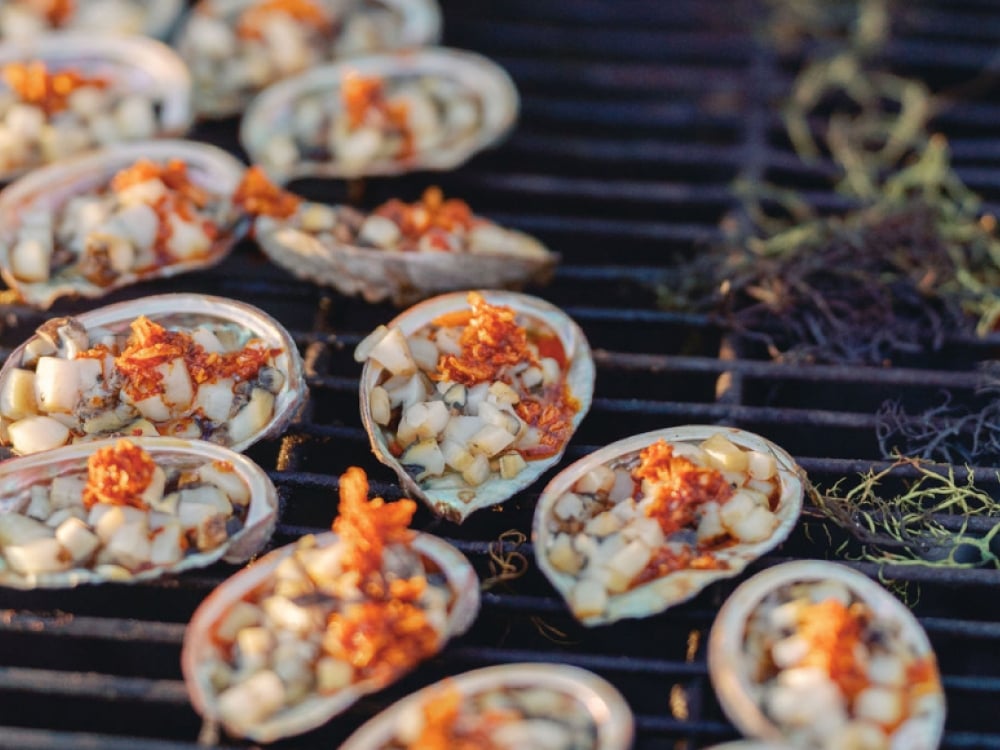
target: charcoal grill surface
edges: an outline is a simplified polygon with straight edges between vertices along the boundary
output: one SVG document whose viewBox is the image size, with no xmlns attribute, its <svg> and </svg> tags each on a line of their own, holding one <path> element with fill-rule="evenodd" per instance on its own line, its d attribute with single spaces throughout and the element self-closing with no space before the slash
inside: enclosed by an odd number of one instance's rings
<svg viewBox="0 0 1000 750">
<path fill-rule="evenodd" d="M 966 398 L 976 386 L 976 363 L 997 357 L 1000 338 L 950 340 L 941 354 L 907 368 L 778 365 L 754 356 L 719 357 L 724 332 L 704 316 L 663 312 L 656 307 L 656 285 L 676 282 L 676 262 L 719 236 L 719 222 L 738 207 L 729 183 L 739 174 L 802 188 L 821 207 L 839 204 L 826 187 L 830 165 L 803 166 L 788 148 L 773 104 L 795 75 L 752 33 L 767 4 L 694 0 L 444 0 L 445 42 L 491 56 L 509 70 L 522 92 L 523 118 L 509 142 L 452 173 L 370 181 L 363 200 L 368 207 L 394 195 L 412 199 L 431 181 L 468 200 L 478 212 L 537 235 L 563 254 L 563 265 L 543 296 L 565 308 L 583 326 L 596 352 L 598 373 L 595 403 L 562 464 L 631 433 L 685 423 L 724 423 L 758 432 L 790 450 L 814 480 L 825 486 L 880 463 L 872 414 L 884 398 L 903 397 L 910 409 L 938 403 L 942 390 Z M 196 605 L 234 569 L 221 565 L 172 580 L 132 587 L 110 585 L 55 593 L 0 590 L 0 748 L 194 750 L 201 725 L 180 682 L 179 654 L 185 625 Z M 637 748 L 699 748 L 736 736 L 720 710 L 706 675 L 705 644 L 714 613 L 736 582 L 716 584 L 690 602 L 647 620 L 588 630 L 576 626 L 533 565 L 524 578 L 485 593 L 481 616 L 471 632 L 396 686 L 362 701 L 328 725 L 275 748 L 332 748 L 371 715 L 397 698 L 444 675 L 488 664 L 532 660 L 572 663 L 601 673 L 622 690 L 637 716 Z M 393 499 L 401 495 L 392 473 L 373 460 L 358 415 L 353 347 L 366 332 L 395 315 L 388 306 L 371 306 L 291 278 L 246 242 L 219 269 L 122 291 L 114 299 L 178 290 L 212 292 L 252 302 L 279 318 L 292 332 L 307 361 L 312 400 L 303 419 L 284 436 L 249 450 L 279 487 L 282 509 L 275 546 L 328 527 L 336 510 L 337 474 L 354 463 L 369 471 L 375 491 Z M 881 574 L 909 583 L 915 611 L 937 649 L 949 706 L 944 748 L 1000 747 L 1000 604 L 1000 570 L 891 568 Z M 993 66 L 1000 36 L 1000 9 L 987 0 L 905 3 L 886 57 L 896 72 L 922 78 L 936 89 L 960 83 Z M 935 124 L 949 136 L 960 175 L 991 204 L 1000 203 L 1000 98 L 995 87 L 951 107 Z M 500 509 L 478 513 L 460 528 L 420 512 L 416 525 L 455 541 L 486 577 L 495 540 L 508 529 L 528 530 L 539 483 Z M 822 523 L 813 520 L 756 569 L 790 558 L 835 556 Z M 0 341 L 6 356 L 45 316 L 11 305 L 2 309 Z M 236 149 L 233 122 L 202 125 L 195 136 Z M 299 186 L 310 196 L 338 202 L 347 196 L 343 185 L 314 182 Z M 991 495 L 1000 493 L 993 469 L 983 466 L 976 474 Z M 52 311 L 64 315 L 93 305 L 62 302 Z M 249 748 L 245 741 L 222 739 L 223 747 Z"/>
</svg>

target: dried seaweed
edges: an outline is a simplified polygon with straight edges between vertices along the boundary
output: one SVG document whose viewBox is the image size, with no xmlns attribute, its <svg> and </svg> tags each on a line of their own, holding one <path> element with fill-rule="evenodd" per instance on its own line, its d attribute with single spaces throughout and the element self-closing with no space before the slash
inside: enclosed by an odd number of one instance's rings
<svg viewBox="0 0 1000 750">
<path fill-rule="evenodd" d="M 880 471 L 872 470 L 861 475 L 857 484 L 843 492 L 840 481 L 826 492 L 813 485 L 808 488 L 811 501 L 822 514 L 848 532 L 860 550 L 851 552 L 851 542 L 845 542 L 837 551 L 846 557 L 881 564 L 960 568 L 987 566 L 1000 567 L 1000 559 L 994 550 L 993 539 L 1000 531 L 1000 502 L 976 486 L 973 473 L 967 469 L 965 479 L 957 479 L 954 467 L 934 466 L 913 458 L 898 457 L 891 465 Z M 903 489 L 887 498 L 880 494 L 882 484 L 888 480 L 902 478 Z M 982 534 L 970 527 L 983 525 L 972 519 L 984 519 L 986 523 Z"/>
<path fill-rule="evenodd" d="M 883 403 L 876 413 L 876 433 L 882 457 L 901 454 L 932 461 L 981 465 L 1000 465 L 1000 362 L 992 361 L 983 365 L 982 380 L 971 403 L 955 404 L 949 391 L 942 392 L 940 404 L 910 415 L 899 400 L 890 400 Z"/>
</svg>

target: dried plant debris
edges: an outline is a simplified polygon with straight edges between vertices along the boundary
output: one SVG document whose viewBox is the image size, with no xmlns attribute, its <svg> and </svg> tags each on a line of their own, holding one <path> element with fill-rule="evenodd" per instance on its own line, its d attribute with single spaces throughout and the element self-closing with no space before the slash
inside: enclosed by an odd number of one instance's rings
<svg viewBox="0 0 1000 750">
<path fill-rule="evenodd" d="M 876 413 L 876 433 L 883 458 L 900 454 L 933 461 L 987 466 L 1000 464 L 1000 360 L 985 363 L 982 370 L 982 382 L 969 402 L 956 402 L 948 391 L 942 391 L 940 403 L 922 411 L 909 414 L 899 400 L 890 400 L 883 403 Z"/>
<path fill-rule="evenodd" d="M 1000 531 L 1000 501 L 976 486 L 974 472 L 935 465 L 911 458 L 897 457 L 893 463 L 879 471 L 873 469 L 861 475 L 857 483 L 845 492 L 839 482 L 826 491 L 814 486 L 807 489 L 812 502 L 821 513 L 848 532 L 852 538 L 836 551 L 846 557 L 879 564 L 912 565 L 940 568 L 1000 567 L 1000 542 L 994 544 L 994 538 Z M 902 488 L 893 494 L 883 491 L 885 484 L 898 484 Z"/>
</svg>

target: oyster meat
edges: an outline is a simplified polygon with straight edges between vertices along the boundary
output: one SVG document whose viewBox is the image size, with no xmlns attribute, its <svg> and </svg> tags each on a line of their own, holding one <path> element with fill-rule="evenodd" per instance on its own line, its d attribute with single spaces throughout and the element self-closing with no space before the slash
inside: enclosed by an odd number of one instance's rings
<svg viewBox="0 0 1000 750">
<path fill-rule="evenodd" d="M 261 165 L 274 178 L 282 182 L 299 177 L 353 177 L 396 174 L 420 169 L 445 170 L 455 168 L 479 151 L 497 142 L 515 124 L 519 96 L 509 76 L 499 66 L 474 53 L 442 48 L 360 57 L 313 69 L 270 86 L 251 103 L 241 123 L 240 140 L 253 162 Z"/>
<path fill-rule="evenodd" d="M 279 433 L 298 412 L 307 396 L 301 361 L 293 340 L 280 324 L 250 305 L 222 298 L 193 294 L 171 294 L 142 298 L 105 307 L 73 317 L 50 319 L 30 339 L 13 351 L 0 371 L 0 439 L 18 454 L 36 453 L 69 443 L 111 436 L 158 435 L 209 440 L 241 451 L 264 437 Z"/>
<path fill-rule="evenodd" d="M 567 602 L 573 615 L 588 627 L 631 617 L 644 617 L 689 599 L 713 581 L 739 574 L 747 564 L 786 539 L 801 512 L 803 490 L 798 467 L 786 452 L 763 438 L 741 430 L 711 426 L 688 426 L 649 432 L 618 441 L 574 463 L 552 480 L 538 500 L 533 525 L 534 548 L 539 567 Z"/>
<path fill-rule="evenodd" d="M 504 228 L 474 214 L 465 202 L 454 198 L 445 200 L 439 188 L 428 188 L 420 200 L 411 205 L 393 198 L 366 216 L 348 206 L 335 206 L 299 200 L 296 196 L 271 186 L 256 167 L 248 171 L 248 183 L 253 183 L 256 200 L 255 239 L 272 261 L 304 279 L 329 285 L 348 295 L 360 294 L 370 303 L 389 298 L 401 306 L 435 294 L 473 287 L 519 288 L 528 282 L 544 283 L 550 280 L 559 257 L 528 234 Z"/>
<path fill-rule="evenodd" d="M 221 558 L 233 563 L 245 561 L 266 543 L 273 529 L 277 511 L 277 493 L 266 473 L 250 460 L 224 447 L 204 442 L 162 438 L 132 438 L 68 446 L 44 454 L 13 459 L 0 464 L 0 585 L 18 588 L 64 588 L 84 583 L 135 582 L 210 564 Z"/>
<path fill-rule="evenodd" d="M 877 750 L 932 750 L 938 747 L 944 726 L 945 702 L 935 657 L 928 638 L 910 611 L 879 584 L 843 565 L 822 561 L 797 561 L 771 567 L 740 584 L 720 610 L 711 631 L 708 651 L 710 675 L 724 712 L 745 734 L 773 741 L 783 740 L 795 747 L 832 750 L 855 746 Z"/>
<path fill-rule="evenodd" d="M 129 284 L 207 267 L 220 262 L 246 232 L 250 220 L 233 200 L 244 171 L 242 163 L 218 147 L 187 141 L 155 141 L 115 146 L 36 170 L 15 181 L 0 193 L 0 276 L 28 303 L 45 309 L 61 296 L 74 295 L 95 298 Z"/>
<path fill-rule="evenodd" d="M 447 678 L 402 699 L 365 724 L 341 745 L 340 750 L 415 750 L 428 747 L 477 747 L 483 750 L 519 750 L 526 748 L 553 750 L 626 750 L 631 747 L 634 720 L 626 701 L 612 685 L 591 672 L 565 664 L 516 663 L 478 669 Z"/>
<path fill-rule="evenodd" d="M 176 46 L 191 68 L 196 112 L 203 117 L 223 117 L 239 113 L 254 95 L 267 85 L 321 63 L 352 55 L 419 47 L 434 43 L 440 35 L 441 21 L 440 11 L 435 0 L 200 0 L 188 15 L 177 36 Z"/>
<path fill-rule="evenodd" d="M 588 343 L 579 327 L 559 309 L 540 299 L 512 292 L 484 291 L 441 295 L 414 306 L 368 336 L 356 349 L 355 359 L 365 362 L 360 384 L 360 409 L 376 457 L 394 469 L 407 491 L 422 498 L 434 512 L 459 523 L 474 510 L 500 503 L 529 485 L 557 461 L 591 404 L 595 370 Z"/>
<path fill-rule="evenodd" d="M 21 39 L 55 29 L 140 34 L 160 38 L 166 37 L 183 8 L 183 0 L 4 0 L 0 5 L 0 36 L 9 39 Z"/>
<path fill-rule="evenodd" d="M 219 721 L 230 734 L 267 742 L 314 728 L 339 713 L 363 695 L 386 686 L 443 648 L 448 639 L 467 630 L 479 610 L 479 586 L 474 570 L 461 553 L 438 538 L 407 529 L 416 505 L 407 498 L 388 505 L 379 498 L 369 501 L 367 479 L 362 469 L 351 467 L 340 480 L 340 509 L 332 533 L 303 537 L 298 543 L 276 550 L 222 584 L 198 607 L 186 631 L 182 655 L 183 674 L 194 706 L 208 720 Z"/>
<path fill-rule="evenodd" d="M 105 145 L 183 134 L 191 125 L 190 78 L 182 59 L 168 46 L 149 38 L 75 32 L 64 32 L 4 43 L 0 48 L 0 180 L 7 180 L 29 169 Z"/>
</svg>

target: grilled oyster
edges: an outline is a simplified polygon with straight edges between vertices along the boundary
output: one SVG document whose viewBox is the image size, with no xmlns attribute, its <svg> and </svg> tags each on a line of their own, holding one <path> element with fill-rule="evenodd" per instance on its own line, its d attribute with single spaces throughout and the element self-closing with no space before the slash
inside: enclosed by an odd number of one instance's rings
<svg viewBox="0 0 1000 750">
<path fill-rule="evenodd" d="M 803 488 L 795 462 L 784 450 L 756 435 L 741 430 L 712 426 L 686 426 L 650 432 L 620 440 L 572 464 L 552 480 L 538 500 L 533 525 L 534 550 L 540 568 L 566 601 L 575 617 L 588 627 L 657 613 L 693 596 L 713 581 L 737 575 L 749 563 L 787 538 L 801 511 Z"/>
<path fill-rule="evenodd" d="M 823 561 L 797 561 L 771 567 L 740 584 L 718 613 L 710 635 L 708 657 L 711 679 L 725 713 L 747 735 L 775 741 L 783 739 L 796 747 L 835 749 L 852 747 L 930 750 L 938 747 L 944 725 L 945 704 L 936 662 L 929 640 L 909 610 L 878 584 L 846 566 Z"/>
<path fill-rule="evenodd" d="M 495 288 L 519 288 L 528 282 L 544 283 L 550 280 L 559 257 L 530 235 L 507 229 L 473 214 L 467 204 L 457 199 L 445 200 L 439 188 L 428 188 L 420 201 L 410 205 L 393 198 L 366 216 L 347 206 L 336 206 L 302 201 L 288 192 L 280 194 L 252 167 L 245 183 L 257 197 L 254 236 L 266 254 L 276 263 L 301 278 L 332 286 L 346 295 L 361 294 L 369 303 L 391 298 L 399 307 L 438 293 L 480 286 Z"/>
<path fill-rule="evenodd" d="M 502 502 L 529 485 L 559 460 L 568 442 L 589 409 L 593 392 L 594 366 L 587 341 L 578 326 L 559 309 L 537 298 L 511 292 L 484 291 L 441 295 L 414 306 L 374 332 L 357 347 L 355 359 L 366 362 L 360 380 L 360 411 L 376 457 L 395 471 L 405 489 L 425 501 L 434 512 L 459 523 L 476 510 Z"/>
<path fill-rule="evenodd" d="M 184 6 L 181 0 L 6 0 L 0 6 L 0 36 L 12 39 L 21 39 L 55 29 L 142 34 L 150 37 L 165 38 L 173 26 Z"/>
<path fill-rule="evenodd" d="M 218 297 L 193 294 L 167 294 L 118 303 L 73 317 L 48 320 L 33 336 L 11 353 L 0 372 L 0 438 L 18 454 L 34 453 L 74 442 L 123 435 L 154 435 L 206 439 L 240 450 L 283 429 L 303 405 L 306 395 L 301 359 L 291 337 L 279 323 L 250 305 Z"/>
<path fill-rule="evenodd" d="M 495 143 L 515 124 L 518 107 L 518 93 L 507 73 L 486 58 L 467 52 L 442 48 L 431 49 L 360 57 L 314 69 L 272 85 L 252 101 L 241 123 L 240 140 L 253 162 L 262 165 L 272 177 L 282 182 L 299 177 L 352 177 L 395 174 L 415 170 L 447 170 L 459 166 L 477 152 Z"/>
<path fill-rule="evenodd" d="M 340 750 L 409 750 L 429 746 L 421 741 L 432 736 L 450 747 L 458 747 L 462 739 L 486 750 L 516 750 L 522 748 L 554 748 L 578 750 L 627 750 L 631 745 L 634 721 L 627 703 L 613 686 L 593 673 L 565 664 L 517 663 L 482 668 L 444 679 L 402 699 L 366 723 L 342 744 Z"/>
<path fill-rule="evenodd" d="M 40 455 L 11 459 L 0 464 L 0 585 L 18 588 L 63 588 L 85 583 L 142 581 L 210 564 L 221 558 L 234 563 L 245 561 L 268 541 L 277 515 L 277 492 L 265 472 L 250 460 L 221 446 L 205 442 L 164 438 L 135 438 L 68 446 Z"/>
<path fill-rule="evenodd" d="M 434 43 L 440 35 L 441 15 L 435 0 L 200 0 L 188 15 L 177 37 L 176 46 L 191 68 L 195 89 L 195 109 L 202 117 L 224 117 L 239 113 L 254 95 L 267 85 L 321 63 L 352 55 L 418 47 Z"/>
<path fill-rule="evenodd" d="M 0 276 L 29 304 L 46 309 L 60 296 L 74 295 L 96 298 L 129 284 L 205 268 L 220 262 L 246 232 L 250 219 L 234 204 L 233 195 L 245 170 L 242 164 L 226 152 L 208 144 L 166 140 L 114 146 L 35 170 L 17 180 L 0 193 Z"/>
<path fill-rule="evenodd" d="M 4 84 L 0 87 L 0 180 L 7 181 L 26 170 L 105 145 L 184 134 L 192 122 L 190 77 L 182 60 L 170 47 L 149 38 L 74 32 L 64 32 L 0 44 L 0 67 Z"/>
<path fill-rule="evenodd" d="M 340 509 L 332 533 L 305 537 L 295 544 L 276 550 L 222 584 L 195 611 L 183 640 L 182 667 L 193 705 L 206 719 L 221 722 L 229 733 L 265 743 L 310 729 L 337 715 L 363 695 L 381 689 L 444 647 L 446 640 L 467 630 L 479 610 L 479 586 L 474 570 L 461 553 L 435 536 L 414 533 L 406 528 L 417 505 L 408 499 L 385 505 L 380 499 L 367 501 L 367 479 L 361 469 L 353 467 L 340 480 Z"/>
</svg>

